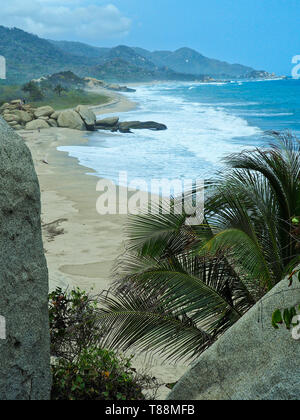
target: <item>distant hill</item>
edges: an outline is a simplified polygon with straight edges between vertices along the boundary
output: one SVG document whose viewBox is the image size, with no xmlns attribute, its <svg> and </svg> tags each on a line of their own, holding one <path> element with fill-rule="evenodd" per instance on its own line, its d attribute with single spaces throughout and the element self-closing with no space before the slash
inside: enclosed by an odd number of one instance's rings
<svg viewBox="0 0 300 420">
<path fill-rule="evenodd" d="M 174 52 L 168 51 L 158 51 L 152 52 L 139 48 L 133 48 L 137 53 L 145 57 L 158 66 L 164 66 L 169 68 L 176 72 L 196 75 L 201 74 L 209 75 L 213 77 L 241 77 L 255 70 L 253 68 L 237 64 L 231 64 L 217 60 L 208 58 L 196 51 L 189 48 L 183 48 L 179 49 Z"/>
<path fill-rule="evenodd" d="M 87 44 L 78 42 L 63 41 L 59 41 L 47 40 L 49 42 L 57 48 L 63 51 L 76 56 L 84 57 L 88 57 L 92 59 L 96 59 L 96 60 L 105 56 L 110 52 L 111 48 L 103 48 L 91 46 Z"/>
<path fill-rule="evenodd" d="M 43 76 L 43 75 L 65 70 L 77 70 L 85 67 L 82 62 L 82 58 L 70 54 L 57 48 L 47 41 L 36 36 L 15 28 L 10 30 L 0 25 L 0 54 L 6 58 L 7 66 L 7 72 L 8 82 L 13 83 L 25 82 L 29 80 Z"/>
<path fill-rule="evenodd" d="M 90 68 L 90 75 L 95 78 L 105 80 L 109 82 L 145 82 L 158 80 L 163 81 L 174 80 L 189 81 L 193 81 L 197 80 L 197 76 L 177 73 L 169 69 L 153 67 L 153 69 L 148 68 L 147 65 L 142 66 L 138 66 L 121 58 L 114 58 L 106 61 L 102 64 Z M 199 76 L 198 80 L 203 78 Z"/>
<path fill-rule="evenodd" d="M 0 52 L 7 60 L 7 84 L 18 84 L 52 74 L 67 71 L 71 71 L 82 77 L 89 77 L 101 78 L 109 82 L 139 82 L 155 80 L 204 80 L 209 77 L 220 78 L 245 78 L 248 74 L 255 75 L 256 71 L 252 68 L 237 64 L 231 64 L 208 58 L 196 51 L 188 48 L 182 48 L 174 52 L 170 51 L 159 51 L 151 52 L 141 48 L 131 48 L 127 46 L 120 46 L 113 48 L 103 48 L 91 46 L 80 42 L 56 41 L 46 40 L 16 28 L 10 29 L 0 26 Z"/>
</svg>

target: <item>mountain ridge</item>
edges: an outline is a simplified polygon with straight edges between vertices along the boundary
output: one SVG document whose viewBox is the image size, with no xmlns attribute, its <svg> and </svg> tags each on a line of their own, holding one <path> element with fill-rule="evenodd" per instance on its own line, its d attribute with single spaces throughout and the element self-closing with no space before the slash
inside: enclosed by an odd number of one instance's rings
<svg viewBox="0 0 300 420">
<path fill-rule="evenodd" d="M 71 71 L 82 77 L 89 77 L 102 78 L 108 82 L 142 82 L 158 80 L 172 80 L 195 81 L 207 80 L 211 77 L 216 78 L 245 78 L 247 74 L 255 74 L 255 69 L 239 64 L 232 64 L 214 59 L 207 58 L 197 51 L 187 47 L 180 48 L 175 51 L 149 51 L 143 48 L 120 45 L 112 48 L 98 47 L 79 42 L 46 40 L 17 28 L 7 28 L 0 25 L 0 54 L 6 58 L 7 66 L 7 84 L 20 84 L 36 78 L 63 71 Z"/>
</svg>

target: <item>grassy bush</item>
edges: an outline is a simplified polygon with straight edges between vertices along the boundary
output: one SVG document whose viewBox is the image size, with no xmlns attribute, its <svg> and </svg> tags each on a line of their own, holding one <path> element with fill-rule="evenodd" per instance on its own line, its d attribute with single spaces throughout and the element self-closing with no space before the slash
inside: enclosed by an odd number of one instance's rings
<svg viewBox="0 0 300 420">
<path fill-rule="evenodd" d="M 28 99 L 28 94 L 25 93 L 20 86 L 12 86 L 0 85 L 0 106 L 4 103 L 9 102 L 12 100 L 24 98 Z"/>
<path fill-rule="evenodd" d="M 99 322 L 99 297 L 92 297 L 79 289 L 67 291 L 58 288 L 49 295 L 49 308 L 50 328 L 53 382 L 52 393 L 52 400 L 141 400 L 146 399 L 144 389 L 148 394 L 148 398 L 154 399 L 156 395 L 159 385 L 156 379 L 135 371 L 131 364 L 132 358 L 127 358 L 115 352 L 103 348 L 102 343 L 107 332 Z"/>
<path fill-rule="evenodd" d="M 89 92 L 79 89 L 64 91 L 60 96 L 52 90 L 43 90 L 44 98 L 38 101 L 32 101 L 29 94 L 23 91 L 21 86 L 8 86 L 2 85 L 0 88 L 0 106 L 4 103 L 9 102 L 12 100 L 23 98 L 34 107 L 38 107 L 48 105 L 53 107 L 54 109 L 59 110 L 73 108 L 80 104 L 83 105 L 98 105 L 108 103 L 111 99 L 107 96 Z"/>
<path fill-rule="evenodd" d="M 78 359 L 72 362 L 63 359 L 59 360 L 57 364 L 52 365 L 53 381 L 51 400 L 144 400 L 145 398 L 142 392 L 142 385 L 139 381 L 134 369 L 132 368 L 130 359 L 124 358 L 117 356 L 114 352 L 97 348 L 90 348 L 83 351 Z"/>
<path fill-rule="evenodd" d="M 75 359 L 79 357 L 83 350 L 97 345 L 103 336 L 104 332 L 98 324 L 97 317 L 97 298 L 88 296 L 85 292 L 78 289 L 70 291 L 64 291 L 58 287 L 54 292 L 49 295 L 49 313 L 50 325 L 51 347 L 51 354 L 56 357 L 62 358 L 71 362 Z"/>
<path fill-rule="evenodd" d="M 52 106 L 55 110 L 60 110 L 68 108 L 73 108 L 80 104 L 83 105 L 97 105 L 104 104 L 109 102 L 110 98 L 104 95 L 93 93 L 88 92 L 81 90 L 71 90 L 67 92 L 63 92 L 61 96 L 53 92 L 46 92 L 44 99 L 40 101 L 31 103 L 33 106 L 38 107 L 47 105 Z"/>
</svg>

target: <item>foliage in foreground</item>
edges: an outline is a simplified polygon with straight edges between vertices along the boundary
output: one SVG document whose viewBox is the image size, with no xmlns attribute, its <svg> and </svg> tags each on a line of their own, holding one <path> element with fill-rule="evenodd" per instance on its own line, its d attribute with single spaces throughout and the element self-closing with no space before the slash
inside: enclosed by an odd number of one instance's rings
<svg viewBox="0 0 300 420">
<path fill-rule="evenodd" d="M 61 358 L 72 362 L 81 355 L 85 349 L 97 346 L 100 343 L 105 331 L 99 327 L 99 322 L 97 316 L 97 297 L 91 297 L 79 289 L 68 291 L 64 291 L 60 288 L 58 288 L 49 295 L 49 313 L 50 327 L 51 349 L 51 355 L 55 357 Z"/>
<path fill-rule="evenodd" d="M 49 295 L 49 308 L 52 366 L 53 381 L 52 394 L 52 400 L 141 400 L 147 398 L 154 399 L 159 387 L 157 380 L 144 373 L 138 372 L 132 367 L 132 358 L 127 358 L 110 350 L 104 349 L 102 345 L 106 331 L 99 322 L 98 311 L 98 296 L 93 297 L 78 289 L 67 291 L 58 288 Z"/>
<path fill-rule="evenodd" d="M 284 324 L 287 330 L 290 330 L 293 326 L 293 328 L 298 326 L 300 317 L 299 318 L 298 312 L 300 309 L 299 303 L 298 305 L 289 308 L 281 309 L 276 309 L 272 316 L 272 325 L 275 329 L 279 329 L 279 326 Z M 293 284 L 296 276 L 300 283 L 300 268 L 291 271 L 289 278 L 288 277 L 289 283 L 290 288 Z M 299 226 L 299 220 L 297 220 L 297 226 Z"/>
<path fill-rule="evenodd" d="M 84 349 L 78 358 L 72 362 L 64 359 L 59 360 L 57 364 L 52 364 L 53 382 L 51 400 L 57 400 L 145 400 L 142 390 L 143 384 L 139 382 L 134 369 L 132 368 L 130 359 L 117 356 L 114 352 L 97 348 Z"/>
<path fill-rule="evenodd" d="M 289 134 L 273 133 L 275 140 L 268 148 L 248 151 L 230 156 L 226 160 L 229 170 L 207 185 L 204 224 L 193 226 L 186 225 L 187 215 L 165 214 L 164 203 L 160 207 L 158 214 L 144 214 L 132 217 L 127 228 L 126 252 L 120 258 L 116 269 L 117 281 L 115 286 L 107 297 L 101 299 L 102 309 L 101 319 L 108 332 L 105 337 L 106 345 L 113 348 L 149 350 L 159 352 L 163 357 L 172 359 L 196 358 L 249 310 L 255 303 L 278 283 L 299 261 L 299 235 L 294 231 L 293 220 L 300 216 L 300 148 L 298 140 Z"/>
</svg>

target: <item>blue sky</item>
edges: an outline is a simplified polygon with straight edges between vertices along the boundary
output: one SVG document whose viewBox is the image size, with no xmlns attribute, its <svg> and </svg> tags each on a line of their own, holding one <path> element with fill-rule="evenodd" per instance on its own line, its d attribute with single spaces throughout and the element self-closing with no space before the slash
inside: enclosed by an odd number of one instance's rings
<svg viewBox="0 0 300 420">
<path fill-rule="evenodd" d="M 300 54 L 300 0 L 126 0 L 11 0 L 1 7 L 0 24 L 7 26 L 16 26 L 41 36 L 56 39 L 77 40 L 101 46 L 112 46 L 123 44 L 151 49 L 176 49 L 186 45 L 195 49 L 207 56 L 231 62 L 237 62 L 257 68 L 280 73 L 290 74 L 292 66 L 291 60 L 294 55 Z"/>
</svg>

